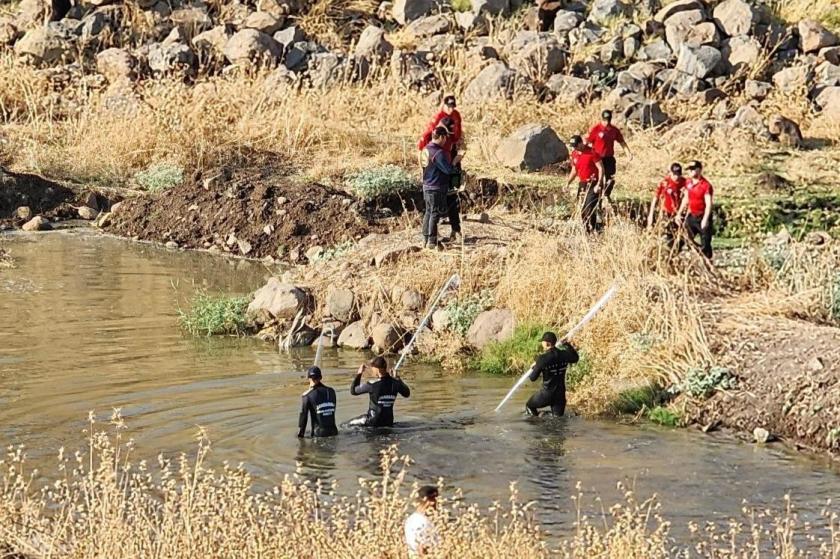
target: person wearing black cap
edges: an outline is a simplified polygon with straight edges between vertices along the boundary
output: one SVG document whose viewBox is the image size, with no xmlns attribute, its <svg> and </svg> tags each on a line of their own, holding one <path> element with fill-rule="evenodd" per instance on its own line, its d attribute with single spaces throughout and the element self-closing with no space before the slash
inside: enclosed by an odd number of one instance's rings
<svg viewBox="0 0 840 559">
<path fill-rule="evenodd" d="M 387 361 L 379 355 L 366 364 L 360 366 L 351 384 L 350 393 L 355 396 L 369 393 L 369 409 L 366 413 L 350 421 L 350 425 L 361 425 L 373 427 L 391 427 L 394 422 L 393 408 L 398 395 L 408 398 L 410 394 L 410 388 L 398 377 L 392 377 L 388 371 Z M 361 383 L 363 372 L 369 368 L 377 378 Z"/>
<path fill-rule="evenodd" d="M 664 218 L 664 235 L 669 244 L 674 243 L 676 226 L 675 218 L 682 199 L 683 192 L 686 182 L 681 165 L 675 161 L 670 168 L 670 172 L 659 184 L 651 202 L 647 222 L 647 227 L 652 229 L 658 206 L 660 218 Z"/>
<path fill-rule="evenodd" d="M 316 365 L 307 369 L 307 377 L 311 386 L 302 396 L 302 403 L 300 412 L 298 438 L 304 438 L 308 420 L 311 416 L 311 437 L 327 437 L 336 436 L 338 433 L 335 421 L 335 416 L 337 400 L 335 390 L 322 384 L 322 372 Z"/>
<path fill-rule="evenodd" d="M 545 332 L 541 342 L 544 352 L 537 359 L 531 368 L 529 378 L 531 382 L 536 382 L 542 374 L 543 380 L 543 386 L 526 402 L 526 410 L 529 415 L 539 415 L 539 408 L 550 407 L 553 415 L 560 416 L 564 414 L 566 402 L 565 387 L 565 377 L 567 366 L 579 361 L 579 355 L 573 346 L 564 339 L 561 349 L 557 347 L 557 336 L 552 332 Z"/>
<path fill-rule="evenodd" d="M 572 163 L 567 185 L 571 185 L 575 178 L 579 180 L 578 197 L 584 194 L 584 199 L 581 214 L 587 232 L 593 232 L 598 228 L 596 212 L 600 198 L 600 193 L 604 184 L 604 169 L 599 157 L 592 148 L 585 144 L 580 135 L 574 135 L 569 142 L 573 149 L 570 156 Z"/>
<path fill-rule="evenodd" d="M 592 127 L 587 137 L 587 141 L 602 160 L 605 174 L 605 187 L 602 195 L 609 199 L 614 185 L 614 179 L 616 172 L 616 163 L 614 146 L 617 141 L 622 147 L 630 160 L 633 156 L 620 130 L 612 124 L 613 113 L 609 110 L 604 110 L 601 116 L 603 120 Z"/>
<path fill-rule="evenodd" d="M 695 237 L 700 236 L 701 240 L 700 248 L 702 253 L 706 258 L 711 259 L 713 254 L 712 245 L 713 226 L 712 219 L 714 188 L 703 175 L 703 164 L 699 161 L 694 161 L 687 167 L 691 174 L 686 184 L 680 207 L 677 213 L 676 221 L 679 226 L 683 223 L 682 217 L 687 210 L 684 221 L 685 229 L 690 240 L 694 242 Z"/>
</svg>

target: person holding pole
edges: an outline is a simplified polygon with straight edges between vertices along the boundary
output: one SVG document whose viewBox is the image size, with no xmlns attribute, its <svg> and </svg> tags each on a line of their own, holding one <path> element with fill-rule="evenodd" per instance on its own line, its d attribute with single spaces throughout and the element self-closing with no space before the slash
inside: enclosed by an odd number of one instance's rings
<svg viewBox="0 0 840 559">
<path fill-rule="evenodd" d="M 304 438 L 308 420 L 311 416 L 311 437 L 330 437 L 338 434 L 335 422 L 335 415 L 337 400 L 335 390 L 322 384 L 322 374 L 319 367 L 313 365 L 307 371 L 310 387 L 302 396 L 302 403 L 300 412 L 298 438 Z"/>
<path fill-rule="evenodd" d="M 543 386 L 526 402 L 526 410 L 529 415 L 538 416 L 540 408 L 550 407 L 552 415 L 559 417 L 563 416 L 566 404 L 565 383 L 566 368 L 569 364 L 578 362 L 579 356 L 575 348 L 564 339 L 562 347 L 557 347 L 557 336 L 552 332 L 545 332 L 541 342 L 544 352 L 537 359 L 531 368 L 529 378 L 531 382 L 536 382 L 541 375 L 543 379 Z"/>
<path fill-rule="evenodd" d="M 590 147 L 584 143 L 581 136 L 576 135 L 571 138 L 570 144 L 573 149 L 570 156 L 572 163 L 568 179 L 567 186 L 571 185 L 575 178 L 579 180 L 578 197 L 583 195 L 584 199 L 581 214 L 587 234 L 597 231 L 598 224 L 596 212 L 604 185 L 604 167 L 597 153 Z"/>
<path fill-rule="evenodd" d="M 369 362 L 360 366 L 352 382 L 350 389 L 351 395 L 355 396 L 368 393 L 370 397 L 369 410 L 364 414 L 351 420 L 348 424 L 375 427 L 391 427 L 394 422 L 393 408 L 398 395 L 408 398 L 410 394 L 410 389 L 398 376 L 393 377 L 389 374 L 387 362 L 383 356 L 377 356 Z M 363 373 L 368 368 L 373 372 L 376 378 L 363 383 L 361 381 Z"/>
</svg>

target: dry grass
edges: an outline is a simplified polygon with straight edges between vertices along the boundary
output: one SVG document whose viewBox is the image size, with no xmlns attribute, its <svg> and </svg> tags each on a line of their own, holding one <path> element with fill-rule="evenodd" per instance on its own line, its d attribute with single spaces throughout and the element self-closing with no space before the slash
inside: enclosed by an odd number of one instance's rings
<svg viewBox="0 0 840 559">
<path fill-rule="evenodd" d="M 160 455 L 154 464 L 136 458 L 132 442 L 123 439 L 125 426 L 117 410 L 111 418 L 113 435 L 99 428 L 91 413 L 87 445 L 72 455 L 60 448 L 56 470 L 45 476 L 29 469 L 23 447 L 10 446 L 3 460 L 0 490 L 0 547 L 7 556 L 83 558 L 102 557 L 190 559 L 196 557 L 282 558 L 301 557 L 375 558 L 407 557 L 402 531 L 416 488 L 405 482 L 411 460 L 393 448 L 382 453 L 380 479 L 361 479 L 354 493 L 292 474 L 271 490 L 259 492 L 243 465 L 210 466 L 210 442 L 200 433 L 196 454 L 172 458 Z M 807 549 L 810 557 L 836 558 L 840 539 L 838 516 L 828 505 L 823 515 L 827 528 L 817 529 L 800 522 L 790 503 L 785 511 L 764 511 L 745 507 L 743 519 L 732 519 L 726 524 L 690 525 L 693 542 L 677 542 L 670 534 L 670 523 L 661 516 L 656 498 L 641 500 L 630 490 L 624 489 L 625 500 L 589 517 L 584 511 L 592 509 L 579 488 L 569 507 L 577 507 L 577 519 L 565 538 L 550 541 L 533 518 L 534 503 L 521 503 L 513 482 L 508 496 L 487 509 L 466 502 L 459 490 L 445 490 L 432 518 L 440 540 L 429 557 L 502 558 L 657 558 L 694 556 L 740 558 L 763 556 L 798 557 Z"/>
</svg>

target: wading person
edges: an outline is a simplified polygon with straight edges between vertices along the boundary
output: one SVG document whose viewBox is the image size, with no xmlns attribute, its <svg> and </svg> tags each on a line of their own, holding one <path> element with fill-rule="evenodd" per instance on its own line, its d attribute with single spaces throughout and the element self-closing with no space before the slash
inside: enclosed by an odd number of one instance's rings
<svg viewBox="0 0 840 559">
<path fill-rule="evenodd" d="M 587 232 L 594 232 L 598 227 L 596 210 L 597 210 L 601 191 L 604 183 L 604 169 L 599 157 L 592 148 L 585 144 L 580 136 L 576 135 L 571 138 L 570 143 L 573 149 L 571 156 L 572 163 L 567 185 L 568 187 L 577 177 L 579 184 L 577 195 L 579 199 L 583 195 L 583 204 L 581 212 L 582 219 Z"/>
<path fill-rule="evenodd" d="M 541 344 L 544 351 L 537 359 L 532 366 L 529 378 L 531 382 L 536 382 L 541 375 L 543 379 L 543 386 L 526 402 L 526 410 L 529 415 L 538 416 L 540 408 L 550 407 L 553 416 L 563 416 L 566 404 L 565 385 L 565 377 L 567 366 L 579 361 L 579 355 L 573 346 L 564 339 L 561 348 L 557 348 L 557 336 L 552 332 L 545 332 L 542 338 Z"/>
<path fill-rule="evenodd" d="M 615 183 L 616 163 L 614 147 L 616 142 L 620 144 L 630 160 L 633 156 L 625 141 L 621 132 L 618 128 L 612 125 L 612 111 L 605 109 L 602 113 L 602 120 L 591 128 L 586 140 L 601 159 L 603 164 L 605 177 L 605 186 L 603 194 L 609 200 Z"/>
<path fill-rule="evenodd" d="M 404 534 L 410 557 L 424 557 L 429 555 L 432 549 L 438 542 L 438 536 L 434 526 L 429 518 L 428 513 L 436 508 L 437 500 L 439 495 L 437 487 L 426 485 L 419 488 L 415 511 L 407 519 L 404 526 Z"/>
<path fill-rule="evenodd" d="M 433 130 L 432 141 L 423 149 L 423 191 L 425 206 L 422 228 L 426 248 L 438 248 L 438 226 L 440 219 L 448 213 L 447 197 L 452 184 L 452 177 L 459 172 L 456 166 L 460 163 L 463 155 L 459 154 L 452 159 L 450 153 L 444 147 L 448 135 L 447 131 L 442 125 Z"/>
<path fill-rule="evenodd" d="M 562 2 L 558 0 L 536 0 L 538 29 L 539 32 L 553 32 L 557 13 L 562 6 Z"/>
<path fill-rule="evenodd" d="M 304 438 L 308 419 L 311 418 L 311 437 L 327 437 L 336 436 L 338 433 L 335 421 L 336 404 L 337 402 L 335 390 L 322 384 L 322 373 L 318 367 L 312 366 L 307 371 L 310 387 L 303 395 L 299 421 L 298 437 Z"/>
<path fill-rule="evenodd" d="M 394 422 L 393 408 L 398 395 L 408 398 L 410 394 L 410 388 L 398 377 L 392 377 L 387 370 L 387 362 L 383 357 L 378 356 L 366 364 L 360 366 L 351 384 L 350 393 L 354 396 L 365 394 L 369 394 L 369 409 L 365 414 L 350 421 L 350 425 L 360 425 L 374 427 L 391 427 Z M 369 368 L 373 372 L 375 379 L 361 383 L 363 372 Z"/>
<path fill-rule="evenodd" d="M 714 188 L 703 175 L 703 164 L 699 161 L 695 161 L 687 167 L 691 175 L 686 183 L 680 206 L 677 214 L 676 221 L 678 225 L 684 224 L 685 230 L 691 242 L 699 235 L 701 251 L 706 258 L 711 259 L 713 254 L 712 247 L 713 224 L 712 217 L 714 194 Z"/>
<path fill-rule="evenodd" d="M 686 180 L 683 174 L 682 166 L 678 163 L 673 163 L 670 168 L 669 174 L 660 182 L 651 201 L 647 222 L 648 228 L 652 228 L 658 211 L 665 238 L 669 244 L 673 244 L 677 235 L 677 227 L 675 219 L 681 202 Z"/>
</svg>

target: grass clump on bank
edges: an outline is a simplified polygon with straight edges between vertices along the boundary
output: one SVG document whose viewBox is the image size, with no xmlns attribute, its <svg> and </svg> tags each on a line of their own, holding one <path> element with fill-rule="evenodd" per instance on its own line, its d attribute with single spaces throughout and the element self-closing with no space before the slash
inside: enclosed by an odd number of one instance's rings
<svg viewBox="0 0 840 559">
<path fill-rule="evenodd" d="M 529 368 L 540 351 L 540 342 L 542 334 L 546 331 L 545 327 L 532 324 L 524 324 L 516 327 L 512 336 L 507 340 L 500 342 L 490 342 L 474 360 L 473 367 L 482 373 L 492 375 L 498 375 L 521 374 Z"/>
<path fill-rule="evenodd" d="M 449 328 L 463 337 L 467 335 L 469 329 L 478 315 L 492 305 L 492 297 L 489 293 L 485 292 L 469 295 L 463 298 L 451 301 L 445 308 L 449 323 Z"/>
<path fill-rule="evenodd" d="M 153 164 L 145 170 L 135 174 L 135 180 L 142 188 L 152 193 L 159 193 L 179 185 L 184 181 L 184 171 L 182 167 L 172 163 L 162 162 Z"/>
<path fill-rule="evenodd" d="M 214 296 L 202 292 L 195 295 L 192 300 L 188 311 L 179 310 L 180 321 L 183 328 L 190 334 L 194 336 L 233 335 L 241 335 L 247 332 L 245 315 L 249 302 L 248 298 L 222 295 Z"/>
<path fill-rule="evenodd" d="M 679 427 L 682 423 L 682 418 L 679 413 L 669 408 L 661 406 L 657 406 L 649 410 L 648 415 L 648 419 L 653 422 L 660 425 L 670 427 Z"/>
<path fill-rule="evenodd" d="M 347 180 L 347 184 L 354 195 L 366 201 L 393 195 L 399 195 L 417 188 L 417 180 L 403 169 L 395 165 L 385 165 L 383 166 L 366 169 L 352 175 Z"/>
</svg>

